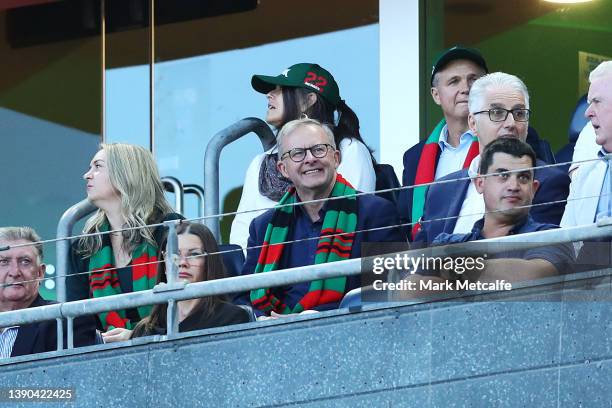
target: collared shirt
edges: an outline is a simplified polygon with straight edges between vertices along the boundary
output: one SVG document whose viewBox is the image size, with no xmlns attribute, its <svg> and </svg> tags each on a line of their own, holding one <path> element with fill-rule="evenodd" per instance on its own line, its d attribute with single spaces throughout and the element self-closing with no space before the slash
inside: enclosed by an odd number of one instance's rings
<svg viewBox="0 0 612 408">
<path fill-rule="evenodd" d="M 543 259 L 553 264 L 559 273 L 567 273 L 572 272 L 571 266 L 575 260 L 575 254 L 572 242 L 559 244 L 525 250 L 521 250 L 507 251 L 496 254 L 490 258 L 518 258 L 527 260 L 534 259 Z M 482 234 L 485 218 L 484 217 L 474 223 L 473 227 L 469 233 L 465 234 L 454 234 L 442 233 L 435 238 L 432 245 L 437 246 L 480 240 L 485 238 Z M 532 217 L 529 215 L 514 226 L 506 236 L 559 228 L 557 225 L 539 223 L 534 221 Z"/>
<path fill-rule="evenodd" d="M 611 192 L 610 187 L 610 177 L 609 179 L 610 169 L 609 170 L 610 163 L 606 159 L 607 151 L 602 147 L 598 154 L 599 158 L 606 162 L 606 166 L 605 175 L 603 180 L 598 203 L 595 217 L 594 222 L 598 221 L 600 218 L 612 215 L 612 201 L 610 196 Z"/>
<path fill-rule="evenodd" d="M 13 326 L 4 328 L 0 332 L 0 358 L 10 358 L 12 351 L 18 332 L 19 326 Z"/>
<path fill-rule="evenodd" d="M 468 174 L 471 179 L 466 196 L 462 204 L 460 212 L 453 231 L 454 234 L 461 234 L 468 233 L 472 228 L 475 222 L 483 217 L 485 210 L 485 205 L 483 196 L 476 189 L 473 179 L 477 177 L 480 164 L 480 155 L 477 155 L 472 161 L 468 169 Z"/>
<path fill-rule="evenodd" d="M 449 134 L 447 125 L 446 124 L 442 130 L 440 138 L 438 142 L 441 151 L 436 170 L 435 176 L 435 180 L 445 176 L 451 173 L 462 169 L 473 139 L 473 135 L 469 130 L 462 134 L 459 139 L 459 145 L 455 147 L 448 143 Z"/>
</svg>

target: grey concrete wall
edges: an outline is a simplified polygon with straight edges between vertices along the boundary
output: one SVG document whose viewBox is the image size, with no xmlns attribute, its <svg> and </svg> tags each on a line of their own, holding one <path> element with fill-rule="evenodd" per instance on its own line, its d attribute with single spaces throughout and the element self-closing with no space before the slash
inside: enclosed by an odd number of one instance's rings
<svg viewBox="0 0 612 408">
<path fill-rule="evenodd" d="M 111 349 L 74 352 L 69 356 L 0 365 L 0 388 L 17 386 L 42 387 L 72 386 L 76 389 L 77 401 L 50 406 L 177 407 L 278 407 L 293 406 L 316 407 L 507 407 L 612 406 L 612 304 L 610 300 L 610 277 L 597 281 L 597 291 L 588 281 L 575 284 L 589 289 L 575 293 L 565 285 L 513 293 L 494 300 L 491 296 L 469 297 L 462 300 L 413 305 L 388 304 L 366 307 L 359 312 L 336 311 L 279 322 L 263 322 L 188 334 L 182 338 L 163 342 L 140 339 L 130 346 L 115 346 Z"/>
</svg>

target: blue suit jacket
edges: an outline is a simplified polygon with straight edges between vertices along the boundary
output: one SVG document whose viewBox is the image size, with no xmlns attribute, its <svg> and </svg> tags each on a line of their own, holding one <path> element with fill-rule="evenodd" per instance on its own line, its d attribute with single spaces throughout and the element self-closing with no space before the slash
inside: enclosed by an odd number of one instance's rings
<svg viewBox="0 0 612 408">
<path fill-rule="evenodd" d="M 452 183 L 434 184 L 427 191 L 422 227 L 414 241 L 429 245 L 441 233 L 452 234 L 470 183 L 469 179 Z M 557 168 L 548 168 L 536 169 L 535 178 L 541 183 L 533 199 L 533 204 L 540 204 L 553 201 L 566 200 L 568 196 L 570 180 L 567 174 Z M 565 208 L 565 202 L 533 207 L 530 211 L 531 218 L 540 223 L 559 225 Z M 468 177 L 468 170 L 464 169 L 445 176 L 439 180 L 450 180 Z M 535 165 L 540 166 L 548 164 L 538 159 Z M 451 218 L 438 221 L 430 221 L 448 217 Z"/>
<path fill-rule="evenodd" d="M 418 165 L 425 142 L 425 139 L 406 151 L 403 157 L 403 165 L 402 186 L 410 186 L 414 185 Z M 412 212 L 413 189 L 405 189 L 400 191 L 398 202 L 398 208 L 401 222 L 405 223 L 415 222 L 419 220 L 411 220 Z M 536 131 L 530 125 L 526 142 L 535 150 L 538 159 L 548 159 L 550 149 L 548 145 L 544 146 L 546 142 L 540 138 Z M 434 166 L 437 167 L 441 152 L 438 150 Z M 558 224 L 560 219 L 554 223 Z M 412 229 L 409 226 L 408 230 Z"/>
<path fill-rule="evenodd" d="M 414 185 L 418 165 L 425 142 L 426 141 L 421 141 L 406 151 L 403 156 L 403 165 L 402 186 L 410 186 Z M 412 214 L 413 189 L 404 189 L 400 191 L 398 202 L 398 207 L 401 223 L 408 223 L 412 222 L 411 218 Z M 438 151 L 435 162 L 435 166 L 437 166 L 440 155 L 440 151 Z M 410 226 L 407 230 L 411 230 Z"/>
</svg>

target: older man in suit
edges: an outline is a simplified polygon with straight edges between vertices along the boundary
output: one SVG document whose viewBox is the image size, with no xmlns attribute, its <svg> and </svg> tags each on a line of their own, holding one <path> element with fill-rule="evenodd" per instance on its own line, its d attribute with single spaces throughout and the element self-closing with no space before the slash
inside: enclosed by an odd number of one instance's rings
<svg viewBox="0 0 612 408">
<path fill-rule="evenodd" d="M 526 142 L 530 113 L 528 92 L 526 86 L 518 77 L 504 73 L 497 72 L 480 77 L 472 86 L 469 97 L 468 106 L 469 111 L 468 124 L 473 134 L 478 138 L 479 149 L 481 153 L 487 144 L 500 137 L 511 137 Z M 433 185 L 429 188 L 426 197 L 425 213 L 422 219 L 422 228 L 414 240 L 429 245 L 441 233 L 457 234 L 470 232 L 475 222 L 482 218 L 485 211 L 484 201 L 481 194 L 476 190 L 473 180 L 478 172 L 481 157 L 477 156 L 472 161 L 469 168 L 452 173 L 441 179 L 444 183 Z M 534 198 L 530 213 L 535 222 L 559 224 L 563 213 L 568 192 L 570 180 L 567 174 L 555 168 L 536 169 L 535 176 L 540 186 Z M 547 164 L 538 159 L 536 166 Z"/>
<path fill-rule="evenodd" d="M 45 273 L 45 266 L 42 262 L 43 257 L 42 244 L 38 243 L 40 238 L 33 229 L 26 227 L 5 227 L 0 229 L 0 312 L 16 310 L 47 305 L 53 303 L 43 299 L 38 292 L 39 284 Z M 4 327 L 0 329 L 0 358 L 5 358 L 57 350 L 57 341 L 56 320 L 26 324 L 21 326 Z M 95 320 L 90 315 L 74 319 L 74 346 L 80 346 L 95 344 Z"/>
<path fill-rule="evenodd" d="M 598 153 L 600 160 L 584 163 L 577 169 L 572 182 L 567 206 L 561 222 L 561 227 L 584 225 L 593 223 L 599 218 L 611 215 L 612 202 L 610 198 L 610 187 L 609 164 L 605 159 L 606 155 L 612 153 L 612 61 L 605 61 L 592 71 L 589 78 L 590 84 L 588 99 L 589 105 L 584 115 L 589 118 L 595 131 L 595 142 L 601 147 Z"/>
</svg>

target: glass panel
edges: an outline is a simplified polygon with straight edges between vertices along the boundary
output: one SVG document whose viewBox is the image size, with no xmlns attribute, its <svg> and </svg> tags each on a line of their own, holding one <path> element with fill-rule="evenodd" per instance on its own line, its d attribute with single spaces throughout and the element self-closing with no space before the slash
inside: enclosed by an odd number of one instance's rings
<svg viewBox="0 0 612 408">
<path fill-rule="evenodd" d="M 313 9 L 318 5 L 328 9 L 329 14 L 304 17 L 282 6 L 280 1 L 264 1 L 252 10 L 245 1 L 245 12 L 203 18 L 176 24 L 156 26 L 156 51 L 158 62 L 155 67 L 155 152 L 162 174 L 178 177 L 183 183 L 203 184 L 203 161 L 206 145 L 213 135 L 244 117 L 265 117 L 266 105 L 265 96 L 254 91 L 249 82 L 255 73 L 277 75 L 289 66 L 299 62 L 316 62 L 331 71 L 339 84 L 342 96 L 360 119 L 362 136 L 378 157 L 379 135 L 379 116 L 378 1 L 366 1 L 360 8 L 350 7 L 350 2 L 342 1 L 330 6 L 316 0 Z M 261 144 L 252 133 L 225 148 L 221 156 L 220 179 L 220 197 L 222 212 L 234 211 L 237 206 L 246 170 L 252 158 L 261 151 Z M 194 196 L 186 196 L 186 217 L 196 217 L 196 200 Z M 233 216 L 222 221 L 222 234 L 226 242 Z"/>
<path fill-rule="evenodd" d="M 0 66 L 0 112 L 2 155 L 0 166 L 2 199 L 0 203 L 0 226 L 25 225 L 33 227 L 45 239 L 55 238 L 59 217 L 68 207 L 85 198 L 85 187 L 82 176 L 100 141 L 101 60 L 100 55 L 100 36 L 96 34 L 98 25 L 95 18 L 96 1 L 81 1 L 78 6 L 67 6 L 61 2 L 0 10 L 0 55 L 3 62 Z M 48 276 L 53 276 L 55 269 L 55 245 L 47 245 L 44 250 Z M 40 289 L 45 298 L 53 297 L 54 281 L 48 281 Z"/>
<path fill-rule="evenodd" d="M 533 114 L 531 125 L 536 128 L 540 136 L 549 141 L 555 152 L 567 143 L 569 120 L 577 101 L 588 89 L 588 73 L 597 63 L 599 57 L 612 58 L 612 29 L 609 22 L 612 17 L 612 2 L 596 1 L 578 4 L 558 4 L 541 1 L 524 0 L 508 2 L 441 0 L 428 3 L 426 11 L 427 32 L 433 40 L 427 44 L 426 54 L 427 68 L 431 70 L 431 63 L 442 49 L 457 44 L 469 45 L 481 50 L 491 71 L 502 71 L 516 75 L 523 79 L 529 89 Z M 441 111 L 432 103 L 428 88 L 423 92 L 428 103 L 427 122 L 429 132 L 441 116 Z"/>
</svg>

